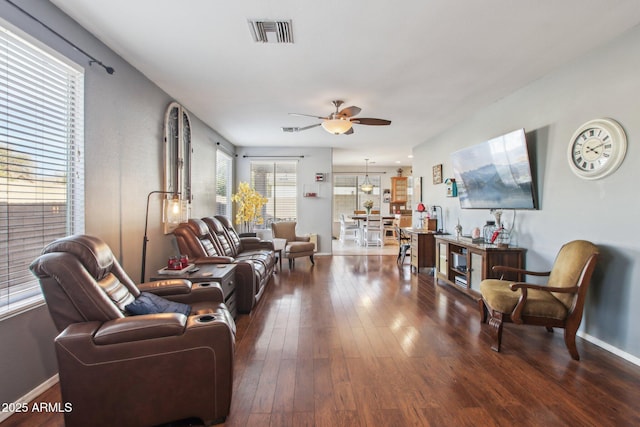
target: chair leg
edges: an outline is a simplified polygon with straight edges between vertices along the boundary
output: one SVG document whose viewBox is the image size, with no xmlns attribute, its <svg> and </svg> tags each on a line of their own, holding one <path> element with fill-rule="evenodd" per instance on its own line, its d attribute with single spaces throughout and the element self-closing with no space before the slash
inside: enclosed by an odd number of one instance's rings
<svg viewBox="0 0 640 427">
<path fill-rule="evenodd" d="M 564 332 L 564 337 L 566 346 L 572 358 L 577 361 L 580 359 L 576 344 L 575 336 L 577 331 L 571 328 L 566 328 Z"/>
<path fill-rule="evenodd" d="M 478 303 L 480 311 L 480 318 L 481 324 L 486 323 L 487 321 L 487 317 L 488 311 L 483 299 L 481 297 L 478 301 Z"/>
<path fill-rule="evenodd" d="M 289 269 L 291 270 L 294 266 L 294 258 L 289 258 Z"/>
<path fill-rule="evenodd" d="M 503 326 L 502 313 L 499 313 L 492 311 L 488 322 L 490 329 L 490 335 L 493 341 L 491 347 L 493 351 L 500 352 L 501 341 Z"/>
<path fill-rule="evenodd" d="M 311 264 L 315 265 L 314 259 L 312 254 L 311 256 L 310 254 L 310 258 Z"/>
</svg>

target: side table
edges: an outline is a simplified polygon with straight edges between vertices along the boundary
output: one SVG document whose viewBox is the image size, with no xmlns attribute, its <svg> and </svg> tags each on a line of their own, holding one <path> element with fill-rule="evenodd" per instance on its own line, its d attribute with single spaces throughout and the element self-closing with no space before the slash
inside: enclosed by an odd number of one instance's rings
<svg viewBox="0 0 640 427">
<path fill-rule="evenodd" d="M 237 315 L 235 288 L 235 274 L 236 264 L 201 264 L 196 266 L 200 269 L 194 272 L 189 272 L 177 275 L 171 274 L 158 274 L 150 278 L 151 281 L 158 280 L 165 280 L 170 278 L 179 279 L 185 279 L 195 283 L 218 282 L 223 290 L 224 302 L 233 318 L 235 319 Z"/>
<path fill-rule="evenodd" d="M 283 250 L 285 249 L 287 240 L 285 239 L 279 238 L 275 238 L 271 241 L 273 242 L 274 250 L 278 259 L 279 265 L 279 271 L 283 270 L 282 269 L 281 264 L 282 266 L 282 260 Z"/>
</svg>

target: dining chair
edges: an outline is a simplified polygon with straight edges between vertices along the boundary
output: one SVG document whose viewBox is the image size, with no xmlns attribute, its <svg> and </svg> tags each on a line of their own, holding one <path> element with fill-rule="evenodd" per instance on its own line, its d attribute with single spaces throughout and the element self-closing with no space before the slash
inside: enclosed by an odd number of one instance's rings
<svg viewBox="0 0 640 427">
<path fill-rule="evenodd" d="M 364 230 L 364 245 L 367 246 L 383 246 L 383 223 L 379 215 L 372 215 L 368 216 Z"/>
<path fill-rule="evenodd" d="M 410 241 L 410 236 L 405 233 L 400 226 L 396 226 L 396 233 L 398 237 L 399 252 L 398 253 L 397 262 L 399 265 L 403 265 L 405 260 L 406 256 L 410 251 L 411 246 Z"/>
<path fill-rule="evenodd" d="M 358 224 L 354 222 L 347 222 L 344 214 L 340 214 L 339 221 L 340 219 L 340 232 L 339 241 L 344 242 L 346 238 L 351 237 L 351 240 L 358 240 L 359 228 Z"/>
</svg>

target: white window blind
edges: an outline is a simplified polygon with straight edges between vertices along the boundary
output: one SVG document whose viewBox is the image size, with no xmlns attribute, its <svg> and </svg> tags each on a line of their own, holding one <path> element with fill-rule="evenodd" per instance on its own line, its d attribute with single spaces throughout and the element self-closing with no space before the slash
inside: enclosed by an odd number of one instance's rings
<svg viewBox="0 0 640 427">
<path fill-rule="evenodd" d="M 217 150 L 216 155 L 216 215 L 220 215 L 225 216 L 230 219 L 232 218 L 232 202 L 231 198 L 232 194 L 232 175 L 233 171 L 232 166 L 232 157 L 220 150 Z"/>
<path fill-rule="evenodd" d="M 41 252 L 43 247 L 54 239 L 71 234 L 84 232 L 84 193 L 83 118 L 84 74 L 10 31 L 0 26 L 0 319 L 42 303 L 42 297 L 37 279 L 29 271 L 28 266 Z"/>
<path fill-rule="evenodd" d="M 297 196 L 298 192 L 297 183 L 297 162 L 293 161 L 251 161 L 251 184 L 253 188 L 268 199 L 268 203 L 263 208 L 264 228 L 270 228 L 271 222 L 284 221 L 297 221 Z"/>
</svg>

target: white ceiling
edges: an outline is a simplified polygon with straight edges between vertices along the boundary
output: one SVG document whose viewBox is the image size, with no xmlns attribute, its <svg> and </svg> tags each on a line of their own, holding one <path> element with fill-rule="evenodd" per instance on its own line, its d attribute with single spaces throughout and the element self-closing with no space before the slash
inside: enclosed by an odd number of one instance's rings
<svg viewBox="0 0 640 427">
<path fill-rule="evenodd" d="M 379 166 L 409 165 L 412 148 L 467 117 L 474 112 L 615 37 L 640 22 L 640 10 L 637 0 L 344 0 L 340 1 L 260 0 L 228 1 L 202 0 L 112 0 L 106 1 L 50 0 L 224 137 L 237 146 L 334 147 L 334 165 L 360 164 L 368 157 Z M 319 120 L 287 115 L 292 112 L 324 116 L 332 112 L 334 98 L 362 108 L 360 116 L 393 120 L 389 127 L 354 125 L 354 135 L 331 135 L 319 127 L 297 133 L 282 133 L 281 126 L 308 126 Z M 294 44 L 266 44 L 253 42 L 247 19 L 293 20 Z"/>
</svg>

